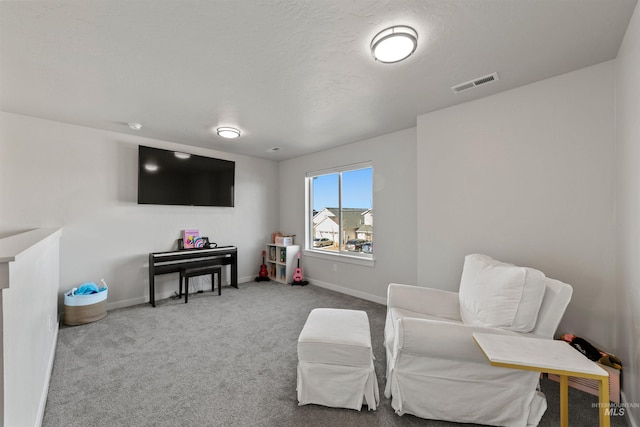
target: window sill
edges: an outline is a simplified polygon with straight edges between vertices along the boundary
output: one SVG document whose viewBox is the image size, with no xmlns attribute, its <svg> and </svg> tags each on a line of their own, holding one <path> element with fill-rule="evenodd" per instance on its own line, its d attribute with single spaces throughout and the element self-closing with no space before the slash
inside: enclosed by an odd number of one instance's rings
<svg viewBox="0 0 640 427">
<path fill-rule="evenodd" d="M 304 255 L 306 256 L 338 262 L 340 262 L 358 265 L 370 267 L 375 267 L 375 259 L 373 258 L 352 255 L 348 255 L 343 253 L 339 254 L 335 253 L 330 253 L 318 250 L 308 249 L 304 249 Z"/>
</svg>

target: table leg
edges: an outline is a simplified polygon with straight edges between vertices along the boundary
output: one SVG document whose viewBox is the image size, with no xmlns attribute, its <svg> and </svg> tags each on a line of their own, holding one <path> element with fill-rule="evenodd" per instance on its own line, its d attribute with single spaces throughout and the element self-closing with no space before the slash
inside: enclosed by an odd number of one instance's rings
<svg viewBox="0 0 640 427">
<path fill-rule="evenodd" d="M 599 391 L 599 415 L 600 427 L 610 427 L 610 417 L 606 410 L 609 409 L 610 400 L 609 402 L 609 385 L 608 376 L 600 380 Z"/>
<path fill-rule="evenodd" d="M 560 423 L 561 427 L 569 427 L 568 418 L 568 377 L 565 375 L 560 375 Z"/>
</svg>

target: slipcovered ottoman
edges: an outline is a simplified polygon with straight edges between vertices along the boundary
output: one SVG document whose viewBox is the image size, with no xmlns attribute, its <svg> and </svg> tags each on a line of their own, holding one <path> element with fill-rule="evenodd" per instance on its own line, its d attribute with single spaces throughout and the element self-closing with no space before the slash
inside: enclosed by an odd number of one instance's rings
<svg viewBox="0 0 640 427">
<path fill-rule="evenodd" d="M 379 400 L 379 390 L 374 367 L 368 316 L 365 311 L 323 308 L 318 308 L 311 311 L 298 339 L 297 393 L 299 405 L 312 404 L 360 410 L 364 402 L 370 410 L 375 410 Z"/>
</svg>

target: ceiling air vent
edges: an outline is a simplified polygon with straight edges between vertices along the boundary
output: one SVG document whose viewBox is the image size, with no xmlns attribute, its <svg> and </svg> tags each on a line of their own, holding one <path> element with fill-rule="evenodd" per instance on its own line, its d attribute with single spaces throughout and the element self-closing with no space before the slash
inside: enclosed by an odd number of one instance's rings
<svg viewBox="0 0 640 427">
<path fill-rule="evenodd" d="M 451 87 L 452 91 L 456 94 L 469 89 L 495 81 L 499 79 L 497 72 L 481 77 L 475 79 L 471 81 L 459 84 L 455 86 Z"/>
</svg>

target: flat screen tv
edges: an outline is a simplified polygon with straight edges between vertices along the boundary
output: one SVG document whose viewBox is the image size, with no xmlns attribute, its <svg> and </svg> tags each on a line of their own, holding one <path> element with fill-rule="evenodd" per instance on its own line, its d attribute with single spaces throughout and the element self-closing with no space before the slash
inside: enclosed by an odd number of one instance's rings
<svg viewBox="0 0 640 427">
<path fill-rule="evenodd" d="M 235 162 L 185 153 L 143 146 L 139 146 L 138 166 L 138 204 L 234 207 L 234 201 Z"/>
</svg>

